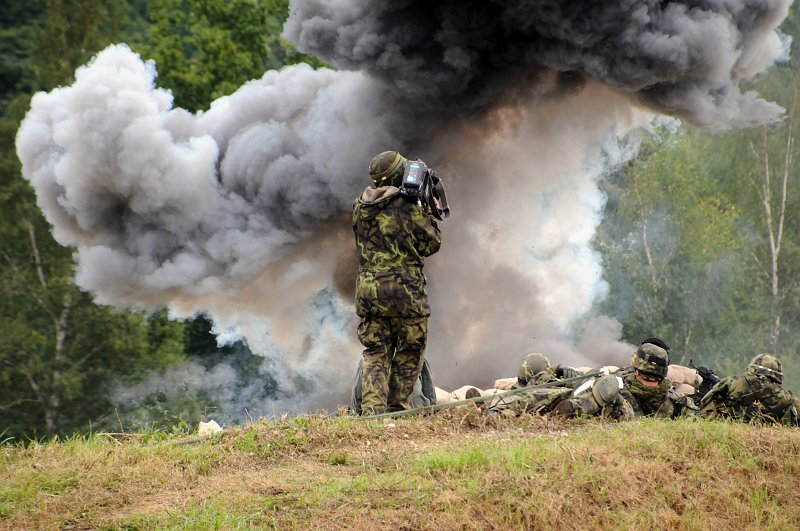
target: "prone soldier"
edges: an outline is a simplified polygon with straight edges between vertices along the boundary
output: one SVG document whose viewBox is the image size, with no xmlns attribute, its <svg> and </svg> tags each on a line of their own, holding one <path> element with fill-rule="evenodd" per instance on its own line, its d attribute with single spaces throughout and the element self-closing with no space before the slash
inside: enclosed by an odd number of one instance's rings
<svg viewBox="0 0 800 531">
<path fill-rule="evenodd" d="M 537 386 L 543 384 L 550 384 L 547 388 L 532 389 L 528 392 L 518 394 L 506 399 L 502 399 L 491 406 L 488 410 L 510 415 L 526 412 L 543 414 L 551 412 L 558 415 L 573 416 L 579 413 L 586 415 L 598 415 L 616 418 L 632 418 L 633 412 L 620 396 L 621 380 L 615 376 L 606 374 L 598 377 L 590 376 L 583 382 L 578 381 L 575 389 L 566 383 L 560 385 L 561 381 L 568 380 L 573 384 L 577 383 L 573 380 L 584 374 L 572 368 L 562 365 L 553 366 L 547 357 L 540 353 L 531 353 L 524 358 L 518 370 L 517 381 L 513 388 L 518 389 Z"/>
<path fill-rule="evenodd" d="M 619 396 L 615 397 L 610 383 L 604 384 L 600 391 L 596 390 L 591 394 L 593 398 L 603 398 L 601 407 L 593 407 L 592 401 L 587 401 L 588 395 L 584 394 L 580 400 L 577 396 L 556 405 L 554 413 L 567 416 L 579 414 L 593 415 L 598 414 L 618 420 L 625 420 L 636 417 L 649 416 L 663 418 L 675 418 L 682 415 L 692 414 L 696 408 L 691 399 L 676 391 L 666 377 L 669 364 L 668 346 L 659 338 L 646 338 L 632 355 L 630 367 L 624 368 L 610 375 L 617 379 L 619 386 Z M 580 394 L 580 387 L 575 394 Z"/>
<path fill-rule="evenodd" d="M 517 379 L 517 383 L 512 387 L 516 388 L 545 383 L 567 378 L 572 378 L 580 375 L 581 373 L 570 367 L 562 365 L 552 366 L 549 360 L 544 354 L 538 353 L 529 353 L 523 360 L 518 370 Z"/>
<path fill-rule="evenodd" d="M 699 415 L 706 419 L 723 418 L 733 418 L 747 422 L 758 421 L 795 426 L 800 425 L 798 417 L 798 398 L 790 391 L 782 388 L 783 375 L 781 362 L 777 357 L 770 354 L 758 354 L 751 361 L 744 374 L 723 379 L 706 394 L 701 401 Z"/>
<path fill-rule="evenodd" d="M 667 377 L 669 363 L 669 347 L 661 340 L 657 338 L 648 338 L 643 340 L 631 359 L 631 366 L 620 370 L 617 374 L 622 378 L 623 388 L 620 392 L 622 396 L 631 406 L 636 417 L 645 416 L 650 416 L 662 418 L 675 418 L 679 416 L 693 414 L 696 407 L 690 398 L 676 391 Z"/>
</svg>

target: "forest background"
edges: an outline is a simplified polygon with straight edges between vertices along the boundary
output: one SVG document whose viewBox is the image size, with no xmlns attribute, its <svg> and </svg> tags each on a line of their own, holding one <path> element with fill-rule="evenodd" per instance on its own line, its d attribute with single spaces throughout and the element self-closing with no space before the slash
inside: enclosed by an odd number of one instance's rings
<svg viewBox="0 0 800 531">
<path fill-rule="evenodd" d="M 22 178 L 13 140 L 34 93 L 72 83 L 75 69 L 111 43 L 125 42 L 143 57 L 157 62 L 159 86 L 172 90 L 176 105 L 195 112 L 267 70 L 302 61 L 321 66 L 315 59 L 302 55 L 279 35 L 288 13 L 288 0 L 5 0 L 0 22 L 0 289 L 0 438 L 22 440 L 98 430 L 153 428 L 181 429 L 213 410 L 214 405 L 202 391 L 188 389 L 177 397 L 155 394 L 138 403 L 119 408 L 109 400 L 109 383 L 136 384 L 148 375 L 191 359 L 207 367 L 226 358 L 241 380 L 259 378 L 260 357 L 250 355 L 245 344 L 218 347 L 208 319 L 170 320 L 165 310 L 145 313 L 101 307 L 73 283 L 73 250 L 55 243 L 29 183 Z M 795 5 L 780 30 L 792 40 L 790 55 L 747 86 L 787 109 L 783 122 L 764 127 L 712 135 L 684 124 L 676 130 L 664 129 L 643 137 L 639 156 L 603 179 L 602 186 L 609 199 L 594 244 L 602 259 L 609 295 L 596 303 L 595 311 L 621 321 L 624 340 L 633 343 L 655 334 L 670 343 L 674 363 L 709 365 L 723 376 L 741 372 L 755 353 L 769 351 L 782 356 L 786 387 L 800 390 L 800 164 L 795 141 L 800 125 L 800 13 Z M 278 391 L 276 381 L 263 381 L 266 393 Z"/>
</svg>

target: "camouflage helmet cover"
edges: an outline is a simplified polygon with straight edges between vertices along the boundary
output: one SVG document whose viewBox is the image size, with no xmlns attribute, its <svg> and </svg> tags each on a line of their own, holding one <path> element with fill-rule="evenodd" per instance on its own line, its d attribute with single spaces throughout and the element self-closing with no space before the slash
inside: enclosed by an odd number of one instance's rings
<svg viewBox="0 0 800 531">
<path fill-rule="evenodd" d="M 377 155 L 370 161 L 369 168 L 369 173 L 371 178 L 376 186 L 397 185 L 398 187 L 401 182 L 407 160 L 398 151 L 384 151 Z"/>
<path fill-rule="evenodd" d="M 617 376 L 609 374 L 610 375 L 605 375 L 595 380 L 592 386 L 592 395 L 598 405 L 602 407 L 615 401 L 623 384 L 621 378 Z"/>
<path fill-rule="evenodd" d="M 632 357 L 631 364 L 635 369 L 641 372 L 655 375 L 663 379 L 667 376 L 669 361 L 669 355 L 667 350 L 653 343 L 642 343 Z"/>
<path fill-rule="evenodd" d="M 781 361 L 775 356 L 770 354 L 762 353 L 754 357 L 751 361 L 747 370 L 753 374 L 764 376 L 780 384 L 782 381 L 783 374 Z"/>
<path fill-rule="evenodd" d="M 520 384 L 525 385 L 537 374 L 549 368 L 551 363 L 547 357 L 540 353 L 531 353 L 526 355 L 519 368 L 517 377 Z"/>
</svg>

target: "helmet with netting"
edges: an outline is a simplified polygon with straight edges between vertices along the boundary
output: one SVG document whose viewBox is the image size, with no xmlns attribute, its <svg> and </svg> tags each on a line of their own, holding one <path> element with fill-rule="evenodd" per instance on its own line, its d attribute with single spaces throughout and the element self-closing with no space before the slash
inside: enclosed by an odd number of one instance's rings
<svg viewBox="0 0 800 531">
<path fill-rule="evenodd" d="M 619 391 L 622 385 L 622 382 L 620 378 L 614 375 L 609 374 L 601 377 L 594 381 L 591 389 L 592 395 L 595 400 L 600 407 L 604 406 L 615 401 L 619 395 Z"/>
<path fill-rule="evenodd" d="M 782 383 L 783 374 L 782 371 L 782 365 L 780 359 L 775 356 L 770 354 L 762 353 L 754 357 L 751 361 L 747 371 L 757 375 L 764 376 L 780 384 Z"/>
<path fill-rule="evenodd" d="M 532 353 L 525 356 L 518 370 L 518 382 L 522 385 L 526 385 L 537 374 L 549 368 L 551 363 L 547 357 L 540 353 Z"/>
<path fill-rule="evenodd" d="M 385 151 L 373 157 L 369 165 L 369 174 L 376 187 L 391 185 L 398 186 L 401 184 L 407 160 L 397 151 Z"/>
<path fill-rule="evenodd" d="M 669 361 L 669 357 L 668 350 L 653 343 L 647 342 L 643 342 L 634 354 L 631 361 L 631 365 L 637 370 L 643 373 L 657 376 L 662 379 L 667 376 Z"/>
</svg>

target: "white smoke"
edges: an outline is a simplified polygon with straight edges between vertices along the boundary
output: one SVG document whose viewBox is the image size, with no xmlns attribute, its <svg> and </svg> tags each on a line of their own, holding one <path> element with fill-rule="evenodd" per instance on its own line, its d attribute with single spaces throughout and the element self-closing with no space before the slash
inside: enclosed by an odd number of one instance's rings
<svg viewBox="0 0 800 531">
<path fill-rule="evenodd" d="M 514 375 L 521 358 L 530 351 L 545 352 L 553 361 L 577 365 L 620 364 L 629 358 L 632 346 L 619 343 L 619 325 L 605 318 L 586 318 L 594 302 L 605 294 L 600 259 L 590 244 L 606 203 L 598 183 L 608 169 L 626 161 L 636 150 L 619 148 L 633 129 L 648 125 L 652 116 L 631 106 L 627 98 L 598 84 L 590 84 L 577 94 L 509 112 L 501 111 L 472 127 L 448 158 L 454 161 L 452 203 L 459 206 L 443 230 L 443 248 L 427 265 L 433 312 L 429 356 L 442 383 L 455 387 L 468 383 L 487 386 L 497 377 Z M 470 382 L 458 381 L 466 376 Z"/>
</svg>

